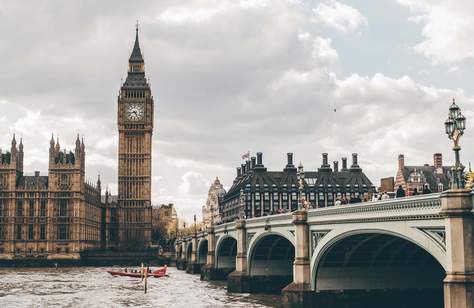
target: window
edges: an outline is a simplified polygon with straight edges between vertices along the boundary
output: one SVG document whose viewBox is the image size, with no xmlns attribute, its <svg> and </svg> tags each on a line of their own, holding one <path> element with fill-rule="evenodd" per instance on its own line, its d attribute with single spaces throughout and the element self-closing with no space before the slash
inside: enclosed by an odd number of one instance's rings
<svg viewBox="0 0 474 308">
<path fill-rule="evenodd" d="M 68 216 L 68 200 L 66 199 L 61 199 L 59 202 L 59 216 Z"/>
<path fill-rule="evenodd" d="M 325 200 L 324 193 L 320 192 L 318 195 L 319 195 L 318 198 L 318 203 L 319 207 L 324 207 L 325 205 Z"/>
<path fill-rule="evenodd" d="M 33 224 L 29 224 L 28 229 L 28 238 L 29 240 L 33 240 L 34 238 L 34 228 Z"/>
<path fill-rule="evenodd" d="M 16 238 L 17 240 L 21 240 L 22 238 L 22 225 L 18 224 L 16 226 Z"/>
<path fill-rule="evenodd" d="M 4 224 L 0 224 L 0 240 L 4 240 L 5 239 L 4 232 Z"/>
<path fill-rule="evenodd" d="M 45 240 L 46 238 L 46 228 L 44 224 L 43 224 L 41 225 L 40 226 L 40 240 Z"/>
<path fill-rule="evenodd" d="M 443 183 L 439 183 L 438 186 L 438 191 L 441 192 L 442 192 L 444 188 Z"/>
<path fill-rule="evenodd" d="M 34 199 L 30 199 L 29 202 L 29 216 L 31 217 L 35 216 L 35 208 Z"/>
<path fill-rule="evenodd" d="M 17 209 L 16 213 L 17 215 L 15 216 L 23 216 L 23 200 L 17 200 Z"/>
<path fill-rule="evenodd" d="M 2 198 L 0 201 L 0 217 L 4 216 L 5 214 L 5 202 Z"/>
<path fill-rule="evenodd" d="M 69 226 L 67 225 L 58 225 L 58 239 L 61 240 L 65 240 L 69 239 Z"/>
<path fill-rule="evenodd" d="M 64 188 L 64 187 L 68 187 L 70 183 L 69 178 L 69 176 L 65 174 L 63 174 L 62 176 L 61 174 L 59 181 L 59 185 Z"/>
<path fill-rule="evenodd" d="M 255 201 L 259 201 L 260 199 L 260 193 L 255 193 L 254 195 L 254 199 Z"/>
<path fill-rule="evenodd" d="M 44 199 L 40 201 L 40 215 L 41 217 L 45 217 L 46 215 L 46 199 L 45 201 Z"/>
</svg>

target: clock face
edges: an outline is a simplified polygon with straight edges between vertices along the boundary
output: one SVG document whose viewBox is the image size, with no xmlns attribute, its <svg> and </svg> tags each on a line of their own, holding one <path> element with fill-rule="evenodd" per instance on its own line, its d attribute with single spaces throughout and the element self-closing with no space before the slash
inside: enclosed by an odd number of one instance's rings
<svg viewBox="0 0 474 308">
<path fill-rule="evenodd" d="M 129 103 L 126 107 L 126 118 L 131 121 L 138 121 L 143 119 L 144 115 L 144 108 L 142 104 L 134 103 L 130 104 Z"/>
</svg>

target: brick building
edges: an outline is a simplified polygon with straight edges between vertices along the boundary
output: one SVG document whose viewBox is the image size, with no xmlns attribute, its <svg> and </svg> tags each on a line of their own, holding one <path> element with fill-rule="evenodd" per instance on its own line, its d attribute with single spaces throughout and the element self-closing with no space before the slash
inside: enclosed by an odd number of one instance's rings
<svg viewBox="0 0 474 308">
<path fill-rule="evenodd" d="M 447 166 L 443 166 L 442 153 L 435 153 L 433 156 L 433 165 L 426 164 L 422 165 L 412 165 L 410 166 L 405 164 L 405 158 L 403 154 L 398 155 L 398 168 L 395 180 L 394 188 L 395 192 L 399 186 L 402 186 L 407 196 L 413 195 L 415 190 L 420 194 L 426 186 L 431 192 L 440 192 L 449 189 L 450 170 L 451 168 Z"/>
</svg>

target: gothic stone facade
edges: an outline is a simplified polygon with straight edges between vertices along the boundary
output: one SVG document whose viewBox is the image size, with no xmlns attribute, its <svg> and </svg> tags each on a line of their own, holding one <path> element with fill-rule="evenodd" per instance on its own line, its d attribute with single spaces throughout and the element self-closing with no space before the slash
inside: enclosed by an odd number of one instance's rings
<svg viewBox="0 0 474 308">
<path fill-rule="evenodd" d="M 300 197 L 297 175 L 297 169 L 293 163 L 293 153 L 287 153 L 287 163 L 282 171 L 267 171 L 262 160 L 262 153 L 257 153 L 257 157 L 253 157 L 244 164 L 237 168 L 237 175 L 232 186 L 219 204 L 222 222 L 227 222 L 237 219 L 242 211 L 246 218 L 263 216 L 297 210 Z M 337 199 L 357 200 L 370 199 L 375 190 L 374 186 L 358 165 L 358 157 L 355 152 L 352 156 L 352 165 L 348 168 L 346 158 L 342 158 L 342 169 L 336 160 L 332 169 L 328 162 L 328 154 L 324 152 L 322 166 L 316 171 L 304 171 L 304 190 L 305 198 L 313 208 L 334 206 Z M 241 191 L 243 195 L 243 204 L 241 204 Z"/>
<path fill-rule="evenodd" d="M 60 149 L 59 141 L 55 142 L 51 139 L 49 151 L 49 171 L 47 176 L 42 176 L 38 171 L 32 176 L 24 175 L 23 164 L 24 155 L 22 140 L 17 148 L 15 137 L 13 137 L 10 152 L 0 152 L 0 260 L 26 259 L 30 258 L 41 259 L 80 259 L 80 252 L 88 249 L 100 247 L 101 243 L 100 239 L 101 224 L 100 179 L 95 186 L 85 181 L 85 144 L 77 138 L 74 152 Z"/>
<path fill-rule="evenodd" d="M 152 218 L 151 190 L 152 150 L 152 140 L 154 116 L 154 104 L 153 97 L 145 76 L 144 63 L 139 44 L 137 29 L 134 47 L 129 60 L 129 66 L 127 78 L 120 90 L 118 101 L 119 158 L 118 163 L 118 218 L 119 222 L 118 237 L 119 246 L 124 249 L 139 249 L 151 246 Z"/>
<path fill-rule="evenodd" d="M 223 197 L 226 192 L 222 185 L 216 176 L 215 182 L 210 186 L 208 193 L 208 197 L 205 205 L 202 207 L 203 223 L 205 227 L 211 227 L 212 223 L 216 224 L 220 223 L 221 219 L 219 211 L 219 199 Z"/>
</svg>

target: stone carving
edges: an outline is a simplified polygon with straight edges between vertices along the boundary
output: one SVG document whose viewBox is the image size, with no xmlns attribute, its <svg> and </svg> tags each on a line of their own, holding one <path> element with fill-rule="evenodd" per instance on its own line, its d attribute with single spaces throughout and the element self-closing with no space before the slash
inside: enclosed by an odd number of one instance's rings
<svg viewBox="0 0 474 308">
<path fill-rule="evenodd" d="M 311 231 L 311 251 L 313 252 L 317 246 L 317 245 L 320 241 L 330 230 L 319 230 L 315 231 Z"/>
<path fill-rule="evenodd" d="M 440 245 L 443 250 L 446 250 L 446 233 L 444 228 L 417 228 L 424 233 Z"/>
</svg>

